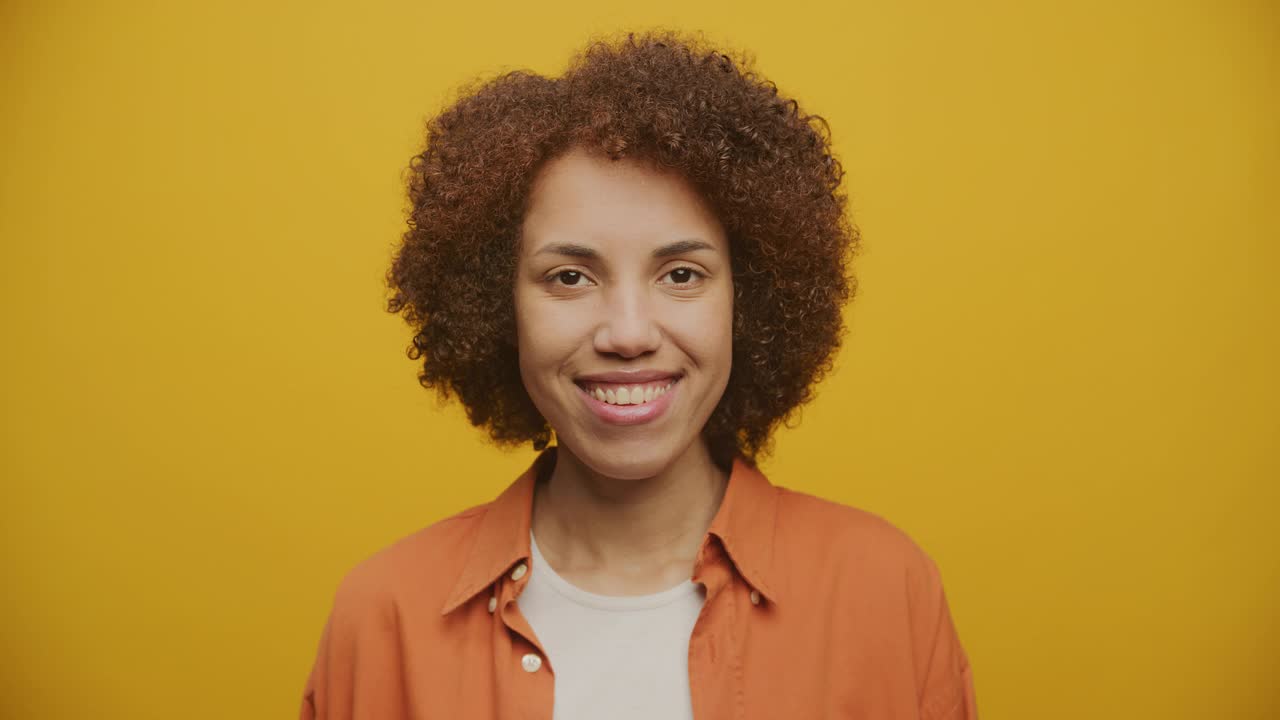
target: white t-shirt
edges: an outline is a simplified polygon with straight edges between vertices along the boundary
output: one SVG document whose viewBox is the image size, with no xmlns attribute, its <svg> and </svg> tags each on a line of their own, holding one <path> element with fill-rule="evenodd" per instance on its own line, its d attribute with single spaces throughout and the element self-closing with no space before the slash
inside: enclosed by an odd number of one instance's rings
<svg viewBox="0 0 1280 720">
<path fill-rule="evenodd" d="M 689 638 L 704 601 L 705 587 L 690 580 L 658 593 L 636 596 L 607 596 L 584 591 L 558 575 L 544 559 L 530 532 L 532 557 L 529 582 L 516 602 L 541 643 L 554 676 L 553 720 L 655 720 L 693 720 L 688 668 Z"/>
</svg>

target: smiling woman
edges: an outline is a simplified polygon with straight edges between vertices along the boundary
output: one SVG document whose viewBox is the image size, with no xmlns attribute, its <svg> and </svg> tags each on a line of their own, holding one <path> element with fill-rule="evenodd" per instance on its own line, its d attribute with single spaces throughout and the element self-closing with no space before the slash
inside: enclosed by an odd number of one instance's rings
<svg viewBox="0 0 1280 720">
<path fill-rule="evenodd" d="M 473 88 L 429 123 L 426 147 L 411 163 L 409 225 L 386 280 L 395 292 L 388 305 L 416 329 L 409 356 L 422 361 L 421 384 L 462 402 L 470 419 L 500 445 L 533 444 L 540 454 L 500 497 L 424 528 L 358 564 L 341 582 L 303 695 L 302 718 L 740 718 L 976 718 L 972 673 L 951 618 L 936 565 L 904 532 L 868 512 L 774 485 L 755 465 L 776 426 L 809 399 L 840 343 L 841 309 L 856 287 L 845 268 L 858 243 L 822 118 L 806 114 L 748 66 L 692 37 L 657 32 L 590 44 L 558 79 L 515 71 Z"/>
<path fill-rule="evenodd" d="M 534 179 L 532 195 L 521 229 L 514 294 L 521 382 L 538 411 L 556 431 L 565 463 L 610 479 L 641 480 L 673 470 L 709 477 L 716 471 L 701 430 L 723 396 L 732 368 L 733 281 L 728 237 L 714 213 L 680 173 L 657 169 L 629 159 L 616 160 L 576 147 L 548 162 Z M 562 238 L 584 238 L 569 247 L 556 241 Z"/>
</svg>

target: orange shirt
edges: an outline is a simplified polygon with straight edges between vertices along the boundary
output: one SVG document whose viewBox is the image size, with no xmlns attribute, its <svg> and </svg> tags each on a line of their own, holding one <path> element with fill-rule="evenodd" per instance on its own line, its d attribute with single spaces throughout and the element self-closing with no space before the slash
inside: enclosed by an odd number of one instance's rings
<svg viewBox="0 0 1280 720">
<path fill-rule="evenodd" d="M 758 469 L 738 457 L 734 462 L 725 494 L 697 555 L 691 580 L 705 585 L 705 603 L 691 635 L 688 661 L 695 720 L 750 720 L 864 718 L 878 720 L 977 720 L 972 672 L 954 626 L 936 564 L 903 532 L 875 514 L 772 484 Z M 554 446 L 546 449 L 496 500 L 459 513 L 411 534 L 357 564 L 340 582 L 302 698 L 301 720 L 445 720 L 552 720 L 555 668 L 515 601 L 529 580 L 531 515 L 534 485 L 554 466 Z"/>
</svg>

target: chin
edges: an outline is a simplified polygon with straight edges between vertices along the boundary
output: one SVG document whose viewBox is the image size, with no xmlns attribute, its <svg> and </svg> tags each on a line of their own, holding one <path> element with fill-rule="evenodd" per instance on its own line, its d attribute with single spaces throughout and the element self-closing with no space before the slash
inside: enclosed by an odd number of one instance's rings
<svg viewBox="0 0 1280 720">
<path fill-rule="evenodd" d="M 588 448 L 572 450 L 581 463 L 602 476 L 625 480 L 637 480 L 650 478 L 660 473 L 673 463 L 680 454 L 671 443 L 654 443 L 647 439 L 638 439 L 633 442 L 610 442 L 597 440 Z"/>
</svg>

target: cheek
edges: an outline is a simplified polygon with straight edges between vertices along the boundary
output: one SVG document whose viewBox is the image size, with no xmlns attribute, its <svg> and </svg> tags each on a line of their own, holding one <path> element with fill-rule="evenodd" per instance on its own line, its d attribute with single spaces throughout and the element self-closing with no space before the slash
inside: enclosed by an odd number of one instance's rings
<svg viewBox="0 0 1280 720">
<path fill-rule="evenodd" d="M 721 365 L 727 370 L 732 358 L 732 301 L 727 299 L 722 301 L 692 303 L 680 306 L 668 326 L 677 337 L 680 345 L 706 370 L 718 369 Z"/>
<path fill-rule="evenodd" d="M 546 322 L 544 314 L 539 312 L 536 303 L 532 303 L 517 292 L 515 300 L 515 318 L 519 366 L 527 388 L 536 376 L 537 370 L 547 349 L 542 339 L 548 336 L 544 326 Z"/>
<path fill-rule="evenodd" d="M 564 303 L 537 298 L 523 298 L 517 296 L 515 305 L 517 345 L 521 370 L 527 385 L 531 380 L 545 382 L 548 373 L 554 373 L 576 352 L 581 340 L 581 333 L 578 329 L 579 322 Z"/>
</svg>

